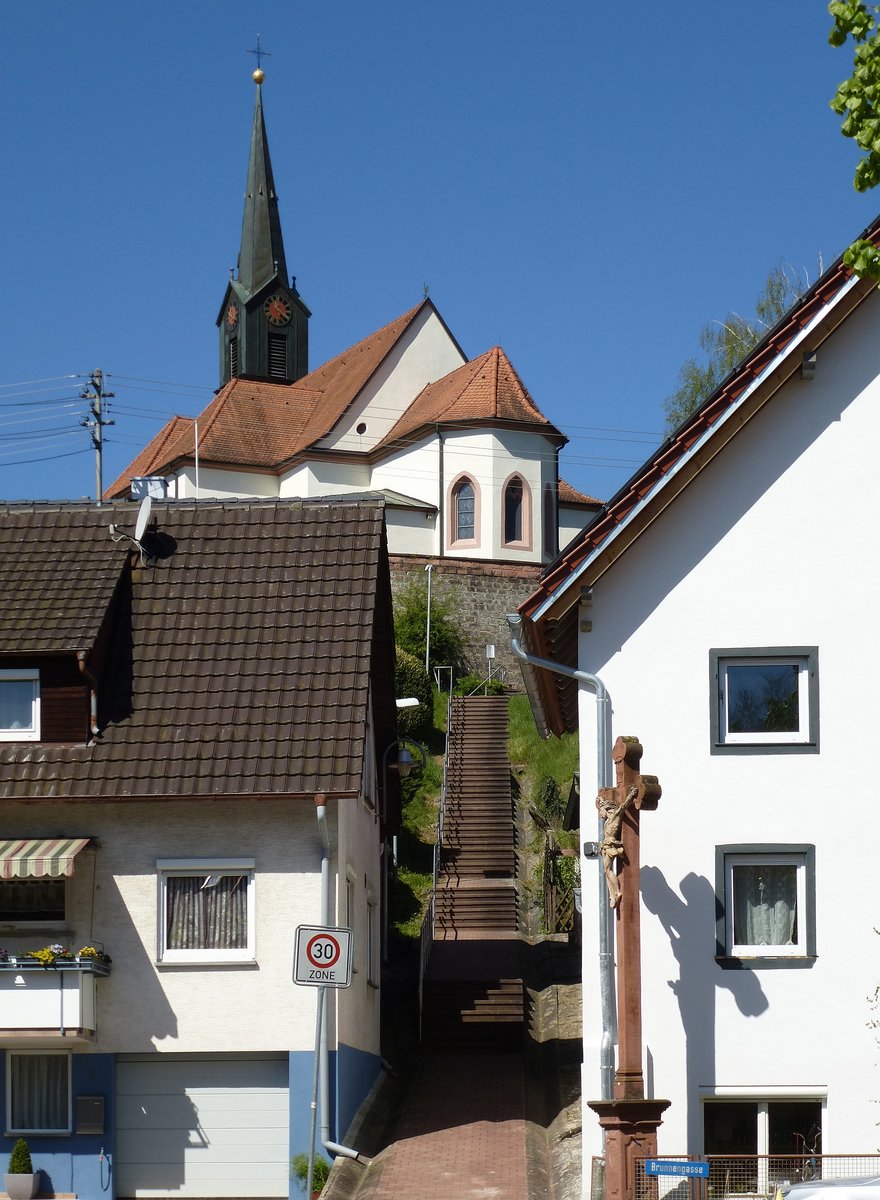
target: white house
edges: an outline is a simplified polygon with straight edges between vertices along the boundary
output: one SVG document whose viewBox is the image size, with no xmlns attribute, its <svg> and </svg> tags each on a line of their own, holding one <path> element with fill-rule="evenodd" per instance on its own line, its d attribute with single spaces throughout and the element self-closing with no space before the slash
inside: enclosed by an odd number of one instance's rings
<svg viewBox="0 0 880 1200">
<path fill-rule="evenodd" d="M 338 1147 L 380 1070 L 381 766 L 395 735 L 393 639 L 383 513 L 380 502 L 322 501 L 156 503 L 151 524 L 134 545 L 135 509 L 131 504 L 4 506 L 0 511 L 0 1017 L 0 1094 L 6 1139 L 26 1136 L 46 1192 L 81 1196 L 286 1197 L 292 1191 L 290 1156 L 308 1150 L 316 1026 L 316 988 L 294 983 L 294 933 L 300 925 L 351 928 L 354 972 L 349 989 L 329 990 L 321 1054 L 321 1139 Z"/>
<path fill-rule="evenodd" d="M 643 771 L 658 775 L 663 793 L 657 810 L 641 816 L 641 919 L 645 1080 L 649 1096 L 671 1100 L 658 1134 L 660 1154 L 746 1155 L 740 1190 L 766 1192 L 778 1178 L 792 1177 L 800 1153 L 863 1154 L 877 1150 L 877 1055 L 870 1000 L 880 979 L 877 907 L 872 900 L 880 819 L 873 794 L 870 749 L 880 717 L 880 697 L 868 670 L 875 633 L 878 573 L 872 549 L 880 503 L 877 451 L 880 440 L 880 295 L 873 284 L 853 278 L 839 260 L 700 409 L 676 431 L 544 576 L 541 586 L 521 608 L 521 639 L 529 655 L 597 676 L 611 697 L 612 717 L 601 737 L 636 736 L 644 745 Z M 533 662 L 523 668 L 537 718 L 546 731 L 581 730 L 581 835 L 587 845 L 596 835 L 593 800 L 599 780 L 595 684 Z M 597 906 L 607 903 L 597 858 L 581 860 L 584 894 L 584 1101 L 599 1098 L 601 1021 L 597 976 Z M 585 1190 L 591 1155 L 601 1152 L 598 1122 L 584 1109 Z M 866 235 L 880 239 L 880 221 Z"/>
</svg>

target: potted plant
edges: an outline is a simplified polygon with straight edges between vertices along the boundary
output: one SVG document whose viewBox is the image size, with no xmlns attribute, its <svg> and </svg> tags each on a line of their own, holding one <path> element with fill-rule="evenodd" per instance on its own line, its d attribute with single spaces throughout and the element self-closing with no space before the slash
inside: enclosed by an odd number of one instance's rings
<svg viewBox="0 0 880 1200">
<path fill-rule="evenodd" d="M 20 1137 L 16 1141 L 10 1156 L 8 1171 L 4 1178 L 6 1191 L 11 1200 L 32 1200 L 37 1195 L 39 1184 L 39 1172 L 34 1172 L 31 1157 L 28 1146 L 24 1138 Z"/>
<path fill-rule="evenodd" d="M 312 1189 L 312 1200 L 319 1195 L 327 1181 L 330 1171 L 330 1165 L 320 1156 L 316 1156 L 314 1160 Z M 307 1183 L 309 1156 L 303 1152 L 294 1156 L 292 1160 L 292 1174 L 299 1181 L 303 1191 Z"/>
</svg>

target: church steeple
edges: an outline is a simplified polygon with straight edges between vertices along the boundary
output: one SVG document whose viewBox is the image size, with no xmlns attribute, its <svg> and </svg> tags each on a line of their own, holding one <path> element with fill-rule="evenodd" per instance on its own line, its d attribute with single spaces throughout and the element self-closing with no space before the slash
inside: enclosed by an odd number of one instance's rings
<svg viewBox="0 0 880 1200">
<path fill-rule="evenodd" d="M 262 106 L 262 70 L 253 73 L 258 84 L 253 121 L 238 266 L 238 281 L 248 292 L 253 293 L 275 275 L 286 281 L 287 272 L 277 195 L 275 189 Z"/>
<path fill-rule="evenodd" d="M 257 86 L 248 168 L 237 277 L 230 280 L 217 322 L 220 329 L 220 386 L 237 376 L 290 383 L 308 373 L 308 309 L 296 289 L 295 282 L 288 279 L 277 194 L 275 188 L 262 105 L 263 71 L 258 68 L 252 75 Z"/>
</svg>

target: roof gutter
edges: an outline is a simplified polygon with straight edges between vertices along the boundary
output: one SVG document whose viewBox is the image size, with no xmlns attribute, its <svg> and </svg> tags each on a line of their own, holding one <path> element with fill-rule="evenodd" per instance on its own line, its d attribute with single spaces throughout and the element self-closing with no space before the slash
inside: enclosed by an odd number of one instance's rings
<svg viewBox="0 0 880 1200">
<path fill-rule="evenodd" d="M 596 768 L 597 790 L 612 785 L 611 732 L 611 708 L 609 694 L 602 680 L 596 675 L 573 668 L 553 660 L 541 658 L 526 651 L 521 642 L 523 619 L 519 614 L 507 614 L 512 650 L 518 659 L 531 667 L 573 678 L 596 695 Z M 614 1016 L 613 931 L 603 875 L 598 872 L 599 900 L 599 942 L 598 965 L 602 1032 L 600 1046 L 600 1072 L 601 1100 L 614 1099 Z M 586 850 L 589 843 L 581 842 L 581 879 L 586 879 Z M 599 841 L 605 833 L 599 820 Z M 587 1041 L 588 1032 L 585 1028 L 581 1033 Z M 589 603 L 586 598 L 581 598 L 581 604 Z"/>
</svg>

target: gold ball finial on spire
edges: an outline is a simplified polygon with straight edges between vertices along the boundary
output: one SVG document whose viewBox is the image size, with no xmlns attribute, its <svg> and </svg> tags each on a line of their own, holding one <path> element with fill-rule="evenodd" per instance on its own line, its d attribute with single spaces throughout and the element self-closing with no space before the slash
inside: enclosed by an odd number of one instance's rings
<svg viewBox="0 0 880 1200">
<path fill-rule="evenodd" d="M 254 81 L 257 85 L 261 85 L 263 83 L 265 76 L 263 70 L 258 67 L 253 73 L 252 77 Z"/>
</svg>

